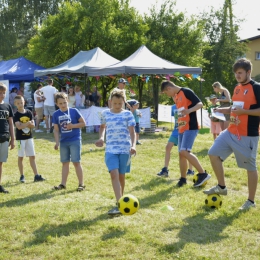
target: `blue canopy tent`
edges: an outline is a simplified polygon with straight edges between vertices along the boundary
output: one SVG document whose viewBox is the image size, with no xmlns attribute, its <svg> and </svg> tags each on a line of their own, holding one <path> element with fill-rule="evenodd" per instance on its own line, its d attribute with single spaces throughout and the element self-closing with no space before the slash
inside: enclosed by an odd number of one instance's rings
<svg viewBox="0 0 260 260">
<path fill-rule="evenodd" d="M 0 80 L 9 80 L 9 89 L 11 89 L 15 87 L 19 88 L 19 83 L 22 82 L 29 82 L 34 81 L 34 71 L 38 69 L 43 69 L 45 68 L 32 62 L 23 57 L 18 57 L 20 58 L 4 61 L 0 61 Z"/>
</svg>

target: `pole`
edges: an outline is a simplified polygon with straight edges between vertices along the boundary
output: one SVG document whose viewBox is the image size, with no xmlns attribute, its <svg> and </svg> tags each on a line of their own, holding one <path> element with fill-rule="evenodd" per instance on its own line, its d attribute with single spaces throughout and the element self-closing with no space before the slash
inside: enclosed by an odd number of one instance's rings
<svg viewBox="0 0 260 260">
<path fill-rule="evenodd" d="M 202 82 L 200 77 L 200 98 L 202 102 Z M 202 115 L 203 117 L 203 113 L 202 109 L 204 108 L 201 108 L 201 128 L 203 128 L 203 120 Z"/>
</svg>

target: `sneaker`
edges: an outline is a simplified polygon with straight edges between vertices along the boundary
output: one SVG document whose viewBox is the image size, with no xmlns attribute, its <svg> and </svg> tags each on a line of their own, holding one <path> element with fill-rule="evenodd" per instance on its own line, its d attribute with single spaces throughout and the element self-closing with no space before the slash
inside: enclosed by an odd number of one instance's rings
<svg viewBox="0 0 260 260">
<path fill-rule="evenodd" d="M 182 186 L 187 184 L 187 182 L 185 178 L 180 178 L 176 186 L 181 187 L 182 187 Z"/>
<path fill-rule="evenodd" d="M 194 175 L 194 171 L 193 171 L 189 169 L 188 168 L 187 175 Z"/>
<path fill-rule="evenodd" d="M 0 185 L 0 193 L 9 193 L 9 191 L 5 190 L 3 186 Z"/>
<path fill-rule="evenodd" d="M 252 207 L 256 207 L 256 204 L 251 202 L 251 201 L 248 200 L 238 209 L 243 210 L 247 210 L 251 208 Z"/>
<path fill-rule="evenodd" d="M 24 175 L 21 175 L 20 177 L 20 181 L 21 183 L 25 183 L 25 179 Z"/>
<path fill-rule="evenodd" d="M 227 189 L 226 187 L 223 189 L 220 188 L 219 185 L 217 185 L 207 190 L 204 190 L 203 193 L 208 195 L 215 194 L 223 195 L 227 195 Z"/>
<path fill-rule="evenodd" d="M 34 181 L 34 182 L 45 181 L 45 180 L 41 175 L 37 174 L 36 176 L 35 174 Z"/>
<path fill-rule="evenodd" d="M 39 129 L 35 130 L 36 133 L 42 133 L 43 131 Z"/>
<path fill-rule="evenodd" d="M 114 208 L 108 211 L 108 215 L 116 215 L 123 214 L 119 211 L 118 207 L 114 207 Z"/>
<path fill-rule="evenodd" d="M 199 173 L 197 174 L 198 178 L 197 182 L 193 184 L 195 185 L 192 186 L 197 187 L 198 187 L 202 185 L 208 180 L 211 178 L 211 175 L 205 172 L 206 173 Z"/>
<path fill-rule="evenodd" d="M 157 173 L 157 176 L 160 177 L 169 177 L 169 172 L 168 174 L 169 170 L 165 167 L 163 167 L 161 171 L 162 172 Z"/>
<path fill-rule="evenodd" d="M 138 141 L 137 140 L 136 145 L 142 145 L 142 143 Z"/>
<path fill-rule="evenodd" d="M 53 133 L 54 127 L 55 126 L 51 126 L 50 131 L 50 133 Z"/>
</svg>

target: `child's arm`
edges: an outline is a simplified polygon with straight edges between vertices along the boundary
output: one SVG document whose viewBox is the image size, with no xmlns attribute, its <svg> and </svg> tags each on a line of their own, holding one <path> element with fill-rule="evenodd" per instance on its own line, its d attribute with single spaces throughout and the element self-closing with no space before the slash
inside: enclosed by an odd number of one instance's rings
<svg viewBox="0 0 260 260">
<path fill-rule="evenodd" d="M 203 107 L 203 106 L 202 102 L 198 102 L 196 105 L 188 109 L 185 109 L 181 111 L 182 115 L 187 115 L 198 110 Z"/>
<path fill-rule="evenodd" d="M 136 154 L 136 139 L 135 128 L 134 126 L 130 126 L 128 127 L 129 131 L 132 145 L 130 149 L 130 154 L 133 155 L 131 154 Z"/>
<path fill-rule="evenodd" d="M 20 130 L 25 128 L 29 128 L 30 126 L 30 122 L 32 121 L 29 121 L 25 123 L 19 122 L 21 121 L 16 121 L 15 124 L 16 128 Z"/>
<path fill-rule="evenodd" d="M 58 150 L 59 144 L 59 128 L 57 124 L 54 124 L 54 127 L 53 131 L 54 135 L 55 143 L 54 149 L 57 150 Z"/>
<path fill-rule="evenodd" d="M 99 140 L 96 141 L 95 144 L 97 147 L 102 147 L 104 143 L 105 133 L 106 126 L 105 124 L 101 124 L 100 126 L 99 133 Z"/>
<path fill-rule="evenodd" d="M 15 147 L 14 140 L 15 142 L 14 130 L 13 119 L 14 118 L 10 117 L 8 119 L 9 124 L 9 128 L 11 140 L 10 139 L 9 145 L 11 150 Z"/>
<path fill-rule="evenodd" d="M 80 117 L 78 121 L 78 123 L 74 124 L 71 123 L 67 124 L 67 129 L 70 130 L 74 128 L 81 128 L 86 126 L 86 125 L 85 121 L 83 117 Z"/>
</svg>

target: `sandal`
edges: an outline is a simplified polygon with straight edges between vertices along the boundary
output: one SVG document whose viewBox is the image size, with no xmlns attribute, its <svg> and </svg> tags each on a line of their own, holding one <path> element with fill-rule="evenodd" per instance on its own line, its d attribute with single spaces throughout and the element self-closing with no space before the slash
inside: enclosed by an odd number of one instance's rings
<svg viewBox="0 0 260 260">
<path fill-rule="evenodd" d="M 54 185 L 53 190 L 58 190 L 67 189 L 65 188 L 67 187 L 62 184 L 58 185 L 60 186 L 55 186 Z"/>
<path fill-rule="evenodd" d="M 85 188 L 85 186 L 81 185 L 79 185 L 77 189 L 77 191 L 83 191 Z"/>
</svg>

